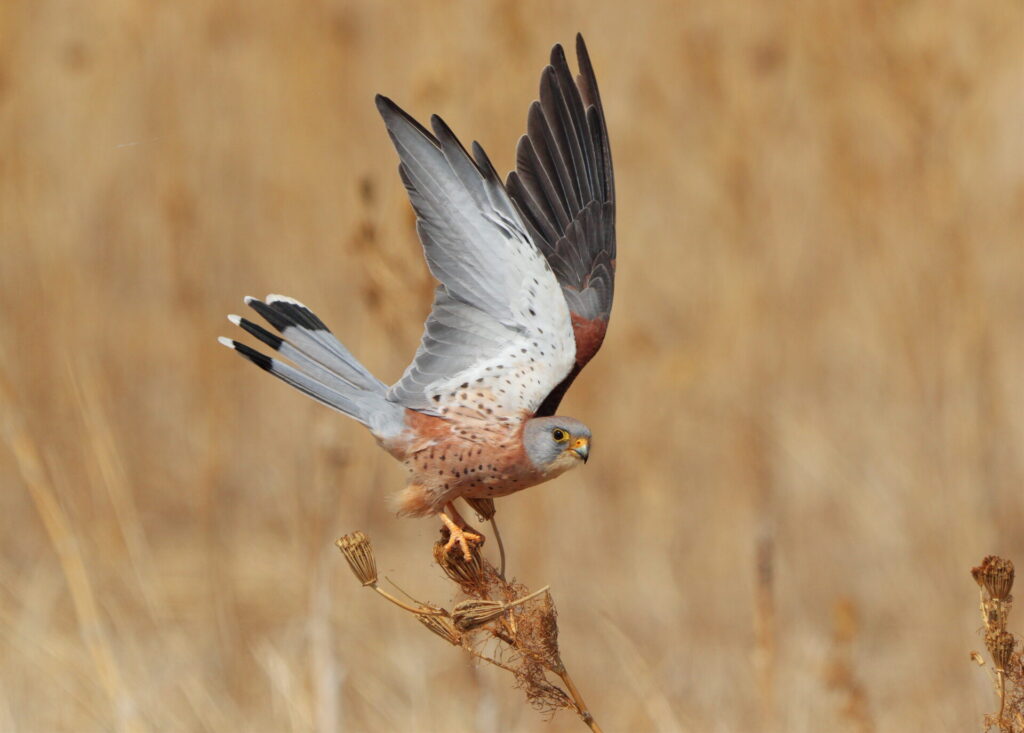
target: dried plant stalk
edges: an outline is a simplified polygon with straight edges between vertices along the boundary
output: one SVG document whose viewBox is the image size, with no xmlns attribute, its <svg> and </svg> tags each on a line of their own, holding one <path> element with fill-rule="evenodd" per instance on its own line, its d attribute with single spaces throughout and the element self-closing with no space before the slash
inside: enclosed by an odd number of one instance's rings
<svg viewBox="0 0 1024 733">
<path fill-rule="evenodd" d="M 357 578 L 365 586 L 371 587 L 393 603 L 414 614 L 425 628 L 451 645 L 460 646 L 475 658 L 511 673 L 530 704 L 544 713 L 552 714 L 560 709 L 571 710 L 593 731 L 601 731 L 561 658 L 558 643 L 557 611 L 547 586 L 532 593 L 521 583 L 506 581 L 504 574 L 504 558 L 500 572 L 484 558 L 477 543 L 471 544 L 468 560 L 459 552 L 445 552 L 445 535 L 433 548 L 434 559 L 445 574 L 468 598 L 455 605 L 452 612 L 415 601 L 418 606 L 410 606 L 379 588 L 372 548 L 366 534 L 355 532 L 339 539 L 337 543 Z M 496 528 L 492 501 L 482 500 L 471 505 Z M 562 688 L 548 679 L 549 672 L 562 682 Z"/>
<path fill-rule="evenodd" d="M 506 558 L 504 545 L 495 519 L 496 509 L 493 499 L 487 498 L 465 498 L 464 500 L 472 507 L 482 521 L 489 521 L 498 547 L 500 564 L 498 574 L 501 578 L 505 578 Z"/>
<path fill-rule="evenodd" d="M 1021 650 L 1014 635 L 1008 631 L 1006 627 L 1013 600 L 1011 593 L 1015 573 L 1012 561 L 995 556 L 987 556 L 978 567 L 972 569 L 972 576 L 979 586 L 981 615 L 983 620 L 985 645 L 993 661 L 994 686 L 999 700 L 999 712 L 985 716 L 986 730 L 996 728 L 1002 733 L 1024 733 L 1024 667 Z M 984 659 L 976 652 L 972 652 L 972 658 L 984 663 Z"/>
</svg>

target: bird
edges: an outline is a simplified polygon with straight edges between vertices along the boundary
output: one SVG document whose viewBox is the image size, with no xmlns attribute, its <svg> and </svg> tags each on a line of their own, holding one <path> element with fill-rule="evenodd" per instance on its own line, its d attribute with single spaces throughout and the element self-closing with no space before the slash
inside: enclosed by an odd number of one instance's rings
<svg viewBox="0 0 1024 733">
<path fill-rule="evenodd" d="M 578 76 L 574 79 L 561 44 L 556 44 L 541 75 L 539 97 L 529 107 L 526 132 L 517 142 L 515 168 L 503 182 L 481 146 L 474 142 L 469 153 L 441 117 L 431 116 L 429 131 L 386 96 L 376 95 L 376 105 L 399 157 L 399 173 L 416 215 L 416 229 L 430 273 L 437 279 L 432 308 L 414 358 L 398 381 L 389 386 L 366 369 L 309 308 L 291 297 L 273 294 L 261 300 L 247 296 L 243 301 L 277 333 L 236 314 L 228 319 L 275 353 L 272 357 L 237 340 L 221 337 L 219 341 L 249 361 L 312 398 L 366 425 L 381 447 L 408 468 L 407 485 L 392 498 L 397 515 L 411 517 L 438 516 L 447 532 L 446 554 L 458 546 L 467 560 L 483 537 L 468 526 L 453 503 L 458 499 L 493 499 L 545 482 L 588 461 L 593 434 L 582 421 L 556 413 L 565 393 L 604 341 L 613 300 L 616 259 L 614 176 L 607 127 L 594 71 L 582 35 L 576 34 Z"/>
</svg>

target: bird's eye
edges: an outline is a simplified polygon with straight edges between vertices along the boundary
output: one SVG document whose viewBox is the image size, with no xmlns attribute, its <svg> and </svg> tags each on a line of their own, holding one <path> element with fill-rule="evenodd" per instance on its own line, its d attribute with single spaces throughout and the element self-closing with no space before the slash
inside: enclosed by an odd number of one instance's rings
<svg viewBox="0 0 1024 733">
<path fill-rule="evenodd" d="M 557 428 L 552 431 L 552 436 L 555 441 L 560 443 L 567 441 L 569 437 L 568 433 L 564 430 Z"/>
</svg>

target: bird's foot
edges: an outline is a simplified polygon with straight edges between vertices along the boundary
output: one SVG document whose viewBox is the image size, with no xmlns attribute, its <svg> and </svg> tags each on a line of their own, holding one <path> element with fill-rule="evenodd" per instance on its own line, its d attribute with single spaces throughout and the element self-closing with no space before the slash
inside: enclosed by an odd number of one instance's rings
<svg viewBox="0 0 1024 733">
<path fill-rule="evenodd" d="M 483 544 L 484 540 L 483 536 L 474 532 L 468 531 L 465 525 L 461 526 L 444 512 L 439 512 L 439 516 L 449 532 L 449 536 L 444 548 L 445 553 L 450 552 L 457 542 L 462 551 L 464 559 L 469 562 L 472 558 L 472 554 L 470 548 L 470 543 L 475 543 Z"/>
</svg>

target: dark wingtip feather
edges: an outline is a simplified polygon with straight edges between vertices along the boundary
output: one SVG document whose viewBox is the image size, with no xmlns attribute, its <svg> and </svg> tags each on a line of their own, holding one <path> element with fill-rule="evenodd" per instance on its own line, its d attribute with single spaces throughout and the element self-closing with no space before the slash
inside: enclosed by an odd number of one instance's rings
<svg viewBox="0 0 1024 733">
<path fill-rule="evenodd" d="M 593 67 L 582 33 L 575 34 L 578 74 L 574 78 L 562 44 L 552 46 L 549 63 L 540 75 L 540 100 L 532 103 L 527 114 L 527 134 L 517 143 L 515 172 L 506 178 L 506 187 L 563 288 L 573 318 L 579 358 L 572 372 L 549 396 L 536 414 L 552 414 L 569 385 L 600 345 L 612 306 L 615 250 L 615 214 L 613 172 L 606 125 Z"/>
<path fill-rule="evenodd" d="M 565 54 L 563 46 L 559 43 L 556 43 L 552 48 L 550 56 L 550 65 L 556 66 L 560 63 L 565 63 Z"/>
<path fill-rule="evenodd" d="M 375 104 L 389 131 L 392 132 L 396 124 L 406 123 L 430 140 L 436 144 L 435 138 L 426 128 L 388 97 L 378 93 L 375 97 Z"/>
<path fill-rule="evenodd" d="M 589 60 L 586 44 L 583 36 L 581 32 L 577 32 L 575 39 L 577 56 L 581 63 L 585 56 Z"/>
<path fill-rule="evenodd" d="M 399 109 L 395 103 L 385 95 L 377 93 L 374 98 L 375 104 L 379 112 L 383 115 L 385 115 Z"/>
<path fill-rule="evenodd" d="M 434 137 L 443 147 L 444 143 L 454 143 L 460 147 L 462 146 L 458 141 L 457 137 L 443 118 L 436 114 L 432 114 L 430 118 L 430 124 L 433 131 Z"/>
<path fill-rule="evenodd" d="M 483 148 L 478 142 L 474 140 L 471 145 L 472 155 L 479 170 L 487 177 L 500 185 L 500 177 L 494 167 L 489 157 Z"/>
</svg>

